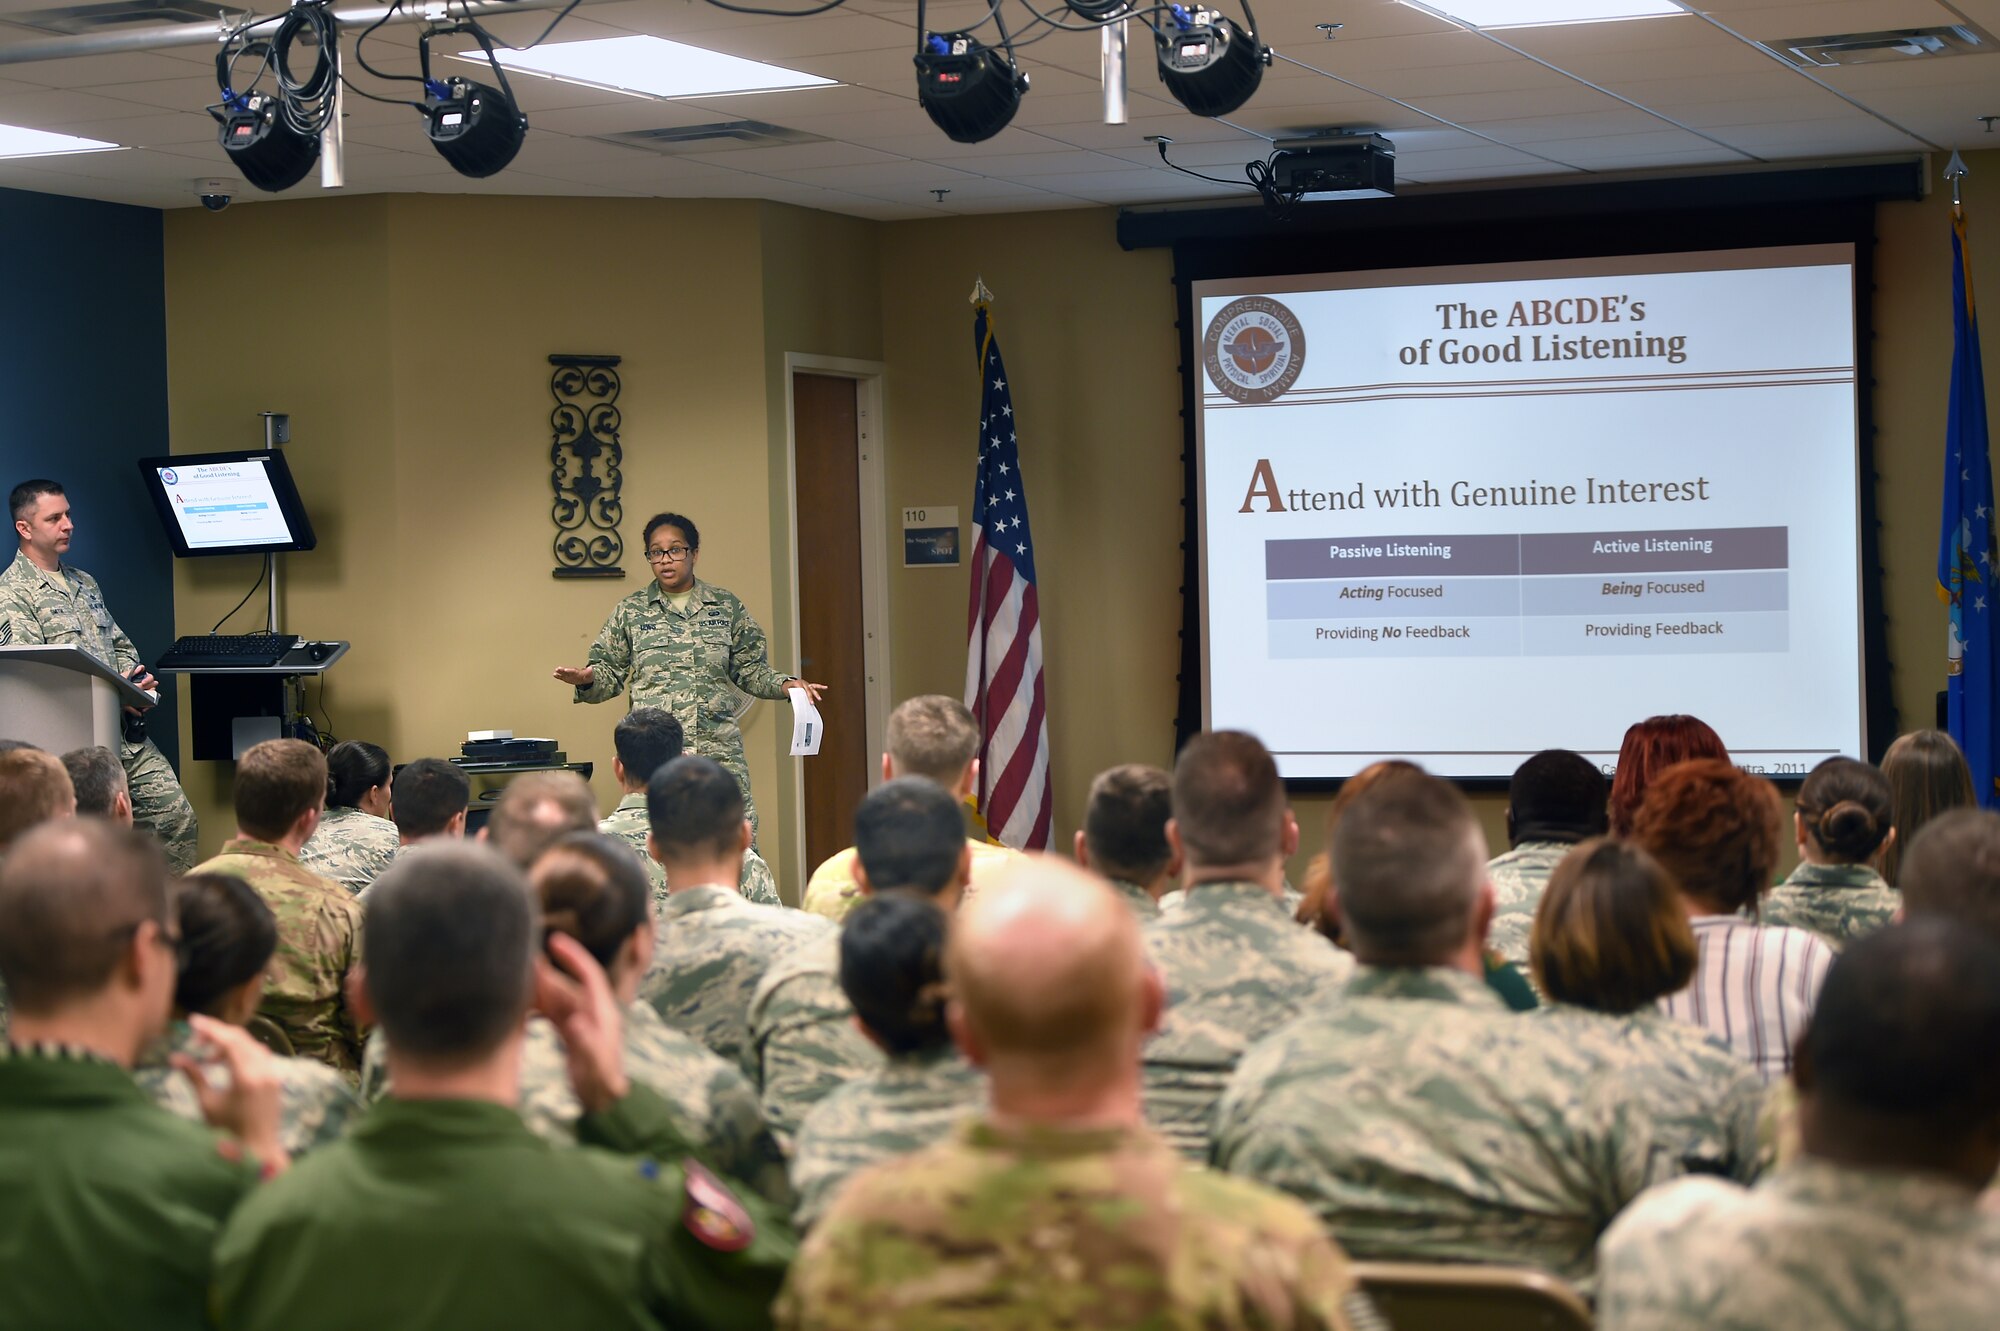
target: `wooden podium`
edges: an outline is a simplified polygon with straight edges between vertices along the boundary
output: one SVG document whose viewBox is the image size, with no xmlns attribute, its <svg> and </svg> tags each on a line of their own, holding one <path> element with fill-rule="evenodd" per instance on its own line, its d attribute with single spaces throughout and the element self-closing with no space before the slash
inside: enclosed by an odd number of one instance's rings
<svg viewBox="0 0 2000 1331">
<path fill-rule="evenodd" d="M 122 709 L 126 706 L 149 707 L 155 700 L 134 686 L 111 667 L 76 645 L 18 645 L 0 647 L 0 737 L 24 741 L 58 755 L 83 746 L 101 745 L 118 754 L 122 736 Z"/>
</svg>

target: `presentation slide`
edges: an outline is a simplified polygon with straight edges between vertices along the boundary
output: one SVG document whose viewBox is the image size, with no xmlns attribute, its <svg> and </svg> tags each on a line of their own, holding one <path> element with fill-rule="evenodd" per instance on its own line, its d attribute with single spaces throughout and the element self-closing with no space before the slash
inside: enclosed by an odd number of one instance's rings
<svg viewBox="0 0 2000 1331">
<path fill-rule="evenodd" d="M 1612 770 L 1625 728 L 1649 714 L 1692 713 L 1712 723 L 1743 767 L 1797 776 L 1828 755 L 1862 753 L 1863 702 L 1854 256 L 1846 245 L 1195 283 L 1201 387 L 1197 432 L 1205 723 L 1257 733 L 1290 779 L 1342 778 L 1383 757 L 1407 757 L 1446 777 L 1503 778 L 1538 749 L 1573 748 Z"/>
<path fill-rule="evenodd" d="M 263 458 L 239 461 L 157 468 L 159 479 L 189 550 L 228 546 L 286 545 L 293 541 Z"/>
</svg>

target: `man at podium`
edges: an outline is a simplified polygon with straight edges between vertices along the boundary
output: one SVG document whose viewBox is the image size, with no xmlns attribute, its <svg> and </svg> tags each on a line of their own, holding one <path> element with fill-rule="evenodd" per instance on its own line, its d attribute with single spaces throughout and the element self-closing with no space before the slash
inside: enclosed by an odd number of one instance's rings
<svg viewBox="0 0 2000 1331">
<path fill-rule="evenodd" d="M 18 556 L 0 577 L 0 645 L 77 645 L 145 689 L 157 689 L 157 682 L 145 668 L 134 644 L 114 620 L 94 577 L 61 561 L 71 545 L 73 524 L 64 488 L 54 480 L 38 479 L 17 484 L 10 495 L 10 509 L 19 544 Z M 150 739 L 119 744 L 121 763 L 128 777 L 134 824 L 150 829 L 162 842 L 174 871 L 185 872 L 196 863 L 196 817 L 171 766 Z"/>
</svg>

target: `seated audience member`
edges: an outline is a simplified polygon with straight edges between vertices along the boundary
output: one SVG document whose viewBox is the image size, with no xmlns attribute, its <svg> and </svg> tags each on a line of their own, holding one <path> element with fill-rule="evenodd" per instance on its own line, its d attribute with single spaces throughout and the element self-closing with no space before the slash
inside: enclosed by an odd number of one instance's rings
<svg viewBox="0 0 2000 1331">
<path fill-rule="evenodd" d="M 530 772 L 511 779 L 502 792 L 479 836 L 523 872 L 545 849 L 566 834 L 596 829 L 598 811 L 587 784 L 577 772 Z"/>
<path fill-rule="evenodd" d="M 865 901 L 850 914 L 839 937 L 841 986 L 852 1005 L 854 1023 L 887 1058 L 879 1067 L 843 1084 L 810 1109 L 796 1137 L 792 1169 L 799 1200 L 793 1218 L 801 1233 L 815 1223 L 846 1180 L 867 1166 L 909 1154 L 940 1140 L 982 1103 L 985 1085 L 980 1073 L 960 1057 L 946 1024 L 943 954 L 949 917 L 933 900 L 895 892 Z"/>
<path fill-rule="evenodd" d="M 1221 1168 L 1277 1187 L 1305 1202 L 1349 1253 L 1365 1259 L 1532 1265 L 1587 1286 L 1597 1237 L 1621 1207 L 1652 1181 L 1656 1150 L 1643 1106 L 1604 1052 L 1551 1024 L 1511 1013 L 1482 979 L 1482 945 L 1492 910 L 1485 839 L 1466 799 L 1447 783 L 1425 776 L 1383 782 L 1353 802 L 1334 834 L 1332 865 L 1346 937 L 1362 966 L 1342 988 L 1316 998 L 1312 1010 L 1247 1052 L 1217 1111 L 1215 1161 Z"/>
<path fill-rule="evenodd" d="M 196 1015 L 234 1027 L 243 1027 L 256 1015 L 279 934 L 269 905 L 241 879 L 222 874 L 190 874 L 172 888 L 173 913 L 180 940 L 180 967 L 174 990 L 172 1018 L 164 1038 L 148 1047 L 134 1077 L 158 1105 L 194 1122 L 205 1121 L 194 1077 L 178 1065 L 195 1063 L 203 1080 L 214 1085 L 229 1075 L 217 1049 L 190 1025 Z M 321 1062 L 295 1057 L 273 1057 L 269 1071 L 279 1084 L 281 1104 L 280 1140 L 293 1158 L 342 1136 L 363 1108 L 346 1079 Z"/>
<path fill-rule="evenodd" d="M 0 858 L 4 858 L 16 840 L 41 823 L 73 817 L 78 809 L 74 787 L 63 761 L 40 749 L 24 746 L 0 753 Z"/>
<path fill-rule="evenodd" d="M 1312 931 L 1297 927 L 1281 901 L 1284 861 L 1297 847 L 1298 829 L 1272 757 L 1259 741 L 1243 732 L 1219 731 L 1194 736 L 1182 750 L 1174 768 L 1168 840 L 1184 862 L 1185 906 L 1149 922 L 1143 931 L 1147 952 L 1166 989 L 1168 1011 L 1144 1053 L 1146 1120 L 1185 1156 L 1198 1162 L 1208 1159 L 1215 1105 L 1245 1048 L 1305 1011 L 1317 996 L 1335 987 L 1352 969 L 1352 959 Z"/>
<path fill-rule="evenodd" d="M 1654 1135 L 1676 1173 L 1707 1173 L 1751 1181 L 1758 1166 L 1758 1119 L 1764 1096 L 1762 1080 L 1739 1053 L 1712 1034 L 1659 1012 L 1658 1001 L 1685 986 L 1696 970 L 1697 946 L 1677 890 L 1664 869 L 1642 849 L 1608 839 L 1594 839 L 1575 847 L 1554 869 L 1542 899 L 1531 942 L 1534 976 L 1552 1005 L 1536 1018 L 1598 1047 L 1609 1047 L 1621 1073 L 1644 1087 L 1643 1103 L 1658 1125 Z"/>
<path fill-rule="evenodd" d="M 1039 856 L 1021 864 L 964 906 L 951 926 L 946 967 L 953 989 L 947 1020 L 958 1046 L 990 1079 L 991 1108 L 936 1145 L 860 1173 L 840 1192 L 808 1238 L 781 1297 L 777 1320 L 786 1328 L 949 1327 L 964 1331 L 1030 1326 L 1338 1329 L 1376 1323 L 1342 1255 L 1301 1207 L 1273 1193 L 1187 1165 L 1142 1124 L 1139 1050 L 1162 1009 L 1162 990 L 1144 961 L 1137 920 L 1102 882 L 1061 861 Z"/>
<path fill-rule="evenodd" d="M 1487 871 L 1495 893 L 1496 911 L 1488 946 L 1519 967 L 1529 964 L 1529 941 L 1542 891 L 1555 867 L 1575 844 L 1607 832 L 1607 783 L 1595 765 L 1575 752 L 1553 748 L 1533 755 L 1516 770 L 1510 782 L 1506 824 L 1511 850 L 1490 860 Z"/>
<path fill-rule="evenodd" d="M 1159 915 L 1159 898 L 1175 885 L 1181 870 L 1180 860 L 1166 839 L 1166 825 L 1171 816 L 1171 775 L 1159 768 L 1130 763 L 1099 774 L 1092 783 L 1081 828 L 1074 835 L 1074 857 L 1079 865 L 1101 875 L 1144 921 Z"/>
<path fill-rule="evenodd" d="M 1342 941 L 1338 913 L 1332 906 L 1333 882 L 1329 851 L 1322 850 L 1311 858 L 1306 871 L 1303 890 L 1295 914 L 1297 921 L 1318 931 L 1337 944 Z M 1323 844 L 1330 846 L 1339 822 L 1352 802 L 1380 781 L 1406 775 L 1427 776 L 1421 765 L 1401 759 L 1390 759 L 1369 764 L 1343 782 L 1328 805 L 1323 826 Z"/>
<path fill-rule="evenodd" d="M 738 893 L 742 857 L 752 838 L 738 781 L 715 761 L 688 754 L 656 771 L 648 786 L 649 853 L 665 870 L 670 898 L 658 915 L 658 942 L 638 993 L 669 1025 L 688 1034 L 756 1080 L 757 1068 L 749 1030 L 749 1010 L 757 985 L 772 963 L 795 947 L 833 929 L 827 920 L 798 911 L 750 903 Z"/>
<path fill-rule="evenodd" d="M 598 831 L 624 839 L 639 856 L 649 877 L 654 910 L 666 903 L 665 872 L 648 856 L 646 843 L 650 831 L 646 809 L 646 789 L 653 772 L 684 753 L 684 738 L 682 724 L 666 709 L 640 706 L 629 711 L 614 727 L 614 773 L 623 795 L 611 814 L 598 822 Z M 739 891 L 748 901 L 773 906 L 782 905 L 771 869 L 754 848 L 745 852 Z"/>
<path fill-rule="evenodd" d="M 313 745 L 299 740 L 279 739 L 254 744 L 238 759 L 233 794 L 238 834 L 195 872 L 226 874 L 242 879 L 260 894 L 277 920 L 278 945 L 258 1010 L 281 1028 L 298 1056 L 317 1059 L 354 1078 L 359 1073 L 363 1031 L 347 1002 L 347 977 L 359 960 L 362 908 L 350 891 L 302 866 L 297 854 L 316 828 L 327 789 L 326 759 Z"/>
<path fill-rule="evenodd" d="M 228 1090 L 211 1089 L 206 1100 L 212 1119 L 239 1134 L 232 1141 L 155 1108 L 127 1071 L 166 1026 L 175 983 L 176 943 L 168 902 L 168 875 L 161 847 L 143 833 L 86 820 L 39 829 L 24 837 L 0 869 L 0 966 L 15 1003 L 10 1041 L 0 1052 L 0 1324 L 43 1331 L 95 1328 L 205 1328 L 210 1253 L 223 1220 L 266 1171 L 282 1170 L 277 1084 L 266 1072 L 269 1056 L 242 1032 L 218 1024 L 207 1029 L 233 1070 Z"/>
<path fill-rule="evenodd" d="M 1727 750 L 1714 730 L 1699 719 L 1688 715 L 1665 715 L 1652 717 L 1629 727 L 1623 739 L 1610 792 L 1608 812 L 1611 831 L 1622 838 L 1631 836 L 1633 819 L 1652 780 L 1664 770 L 1680 762 L 1696 759 L 1728 760 Z"/>
<path fill-rule="evenodd" d="M 1683 763 L 1656 777 L 1633 821 L 1632 841 L 1653 855 L 1677 882 L 1700 953 L 1693 982 L 1663 1001 L 1666 1013 L 1717 1034 L 1750 1061 L 1768 1085 L 1790 1070 L 1792 1053 L 1834 954 L 1827 942 L 1807 930 L 1759 924 L 1750 916 L 1771 884 L 1779 858 L 1779 794 L 1770 781 L 1741 771 L 1722 758 Z"/>
<path fill-rule="evenodd" d="M 75 749 L 63 755 L 61 760 L 70 777 L 75 794 L 77 814 L 101 817 L 123 826 L 133 826 L 133 818 L 128 777 L 118 756 L 109 747 L 98 745 Z"/>
<path fill-rule="evenodd" d="M 2000 1164 L 2000 1063 L 1967 1052 L 2000 1049 L 2000 948 L 1943 920 L 1915 919 L 1859 939 L 1834 963 L 1800 1045 L 1796 1074 L 1804 1156 L 1747 1190 L 1712 1179 L 1683 1179 L 1643 1196 L 1605 1235 L 1599 1325 L 1605 1331 L 1703 1331 L 1722 1326 L 1778 1330 L 1991 1327 L 2000 1308 L 2000 1229 L 1975 1206 Z"/>
<path fill-rule="evenodd" d="M 528 876 L 540 904 L 543 933 L 560 932 L 577 939 L 596 960 L 623 1006 L 625 1066 L 629 1077 L 649 1087 L 666 1104 L 676 1128 L 702 1159 L 781 1206 L 789 1206 L 792 1196 L 781 1153 L 763 1121 L 756 1094 L 741 1072 L 689 1037 L 666 1026 L 650 1006 L 636 1001 L 636 989 L 654 950 L 654 933 L 648 905 L 650 891 L 637 858 L 617 839 L 592 832 L 572 832 L 540 855 Z M 537 1014 L 529 1018 L 522 1052 L 520 1116 L 539 1135 L 557 1144 L 574 1145 L 581 1109 L 569 1082 L 563 1046 L 553 1023 Z M 388 1078 L 388 1041 L 380 1030 L 369 1041 L 363 1087 L 370 1100 L 395 1092 Z"/>
<path fill-rule="evenodd" d="M 1943 731 L 1928 728 L 1898 737 L 1887 750 L 1879 767 L 1890 788 L 1891 822 L 1897 837 L 1883 849 L 1879 866 L 1885 881 L 1900 888 L 1902 884 L 1900 862 L 1920 830 L 1932 819 L 1955 809 L 1978 807 L 1971 772 L 1960 747 Z"/>
<path fill-rule="evenodd" d="M 2000 814 L 1971 807 L 1949 811 L 1928 822 L 1915 843 L 1906 848 L 1903 860 L 1904 871 L 1903 906 L 1908 918 L 1938 917 L 1981 933 L 2000 946 Z"/>
<path fill-rule="evenodd" d="M 358 894 L 389 865 L 400 847 L 400 831 L 392 819 L 391 765 L 388 753 L 378 746 L 362 741 L 344 741 L 327 752 L 328 784 L 325 809 L 317 828 L 298 856 L 306 867 Z"/>
<path fill-rule="evenodd" d="M 749 1009 L 750 1062 L 761 1090 L 765 1117 L 788 1141 L 810 1109 L 840 1084 L 879 1069 L 881 1053 L 854 1024 L 855 1013 L 840 983 L 839 932 L 829 930 L 797 946 L 770 966 L 756 986 Z M 922 778 L 899 778 L 885 783 L 863 799 L 854 817 L 855 881 L 864 897 L 881 891 L 905 891 L 924 896 L 946 911 L 956 909 L 968 878 L 971 853 L 964 834 L 962 808 L 948 791 Z"/>
<path fill-rule="evenodd" d="M 403 766 L 392 779 L 392 816 L 398 832 L 399 847 L 407 847 L 434 839 L 455 839 L 464 837 L 470 798 L 470 778 L 457 766 L 438 758 L 419 758 Z"/>
<path fill-rule="evenodd" d="M 1819 763 L 1803 782 L 1797 798 L 1794 827 L 1800 862 L 1792 873 L 1764 899 L 1759 912 L 1764 923 L 1811 930 L 1837 947 L 1891 923 L 1901 908 L 1901 897 L 1870 864 L 1897 838 L 1891 823 L 1891 796 L 1886 778 L 1872 765 L 1838 756 Z"/>
<path fill-rule="evenodd" d="M 219 1326 L 234 1331 L 343 1331 L 371 1327 L 758 1327 L 768 1324 L 768 1308 L 793 1247 L 785 1224 L 693 1162 L 665 1104 L 625 1072 L 622 1005 L 587 950 L 567 933 L 551 934 L 546 949 L 567 976 L 539 960 L 536 910 L 520 873 L 490 848 L 462 843 L 423 847 L 402 855 L 380 879 L 368 902 L 364 968 L 355 985 L 357 1005 L 386 1032 L 393 1095 L 375 1104 L 355 1129 L 240 1206 L 217 1245 L 213 1306 Z M 577 1139 L 650 1159 L 549 1145 L 518 1115 L 520 1051 L 531 1002 L 557 1026 L 581 1113 Z"/>
<path fill-rule="evenodd" d="M 942 786 L 963 804 L 977 785 L 980 732 L 971 712 L 958 700 L 941 695 L 923 695 L 906 700 L 893 710 L 887 723 L 881 776 L 885 782 L 902 777 L 920 777 Z M 854 879 L 855 849 L 849 848 L 830 857 L 812 873 L 801 903 L 804 910 L 838 921 L 864 896 Z M 970 896 L 986 877 L 1004 871 L 1018 852 L 971 834 L 969 809 L 967 841 L 972 853 L 972 876 L 966 895 Z"/>
</svg>

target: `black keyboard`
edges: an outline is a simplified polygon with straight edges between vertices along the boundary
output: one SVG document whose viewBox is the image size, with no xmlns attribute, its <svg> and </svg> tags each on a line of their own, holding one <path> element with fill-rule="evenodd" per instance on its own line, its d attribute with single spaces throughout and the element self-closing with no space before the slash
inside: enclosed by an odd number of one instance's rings
<svg viewBox="0 0 2000 1331">
<path fill-rule="evenodd" d="M 261 633 L 240 635 L 201 635 L 181 637 L 159 660 L 156 670 L 168 670 L 228 667 L 267 667 L 277 664 L 298 640 L 295 635 Z"/>
</svg>

